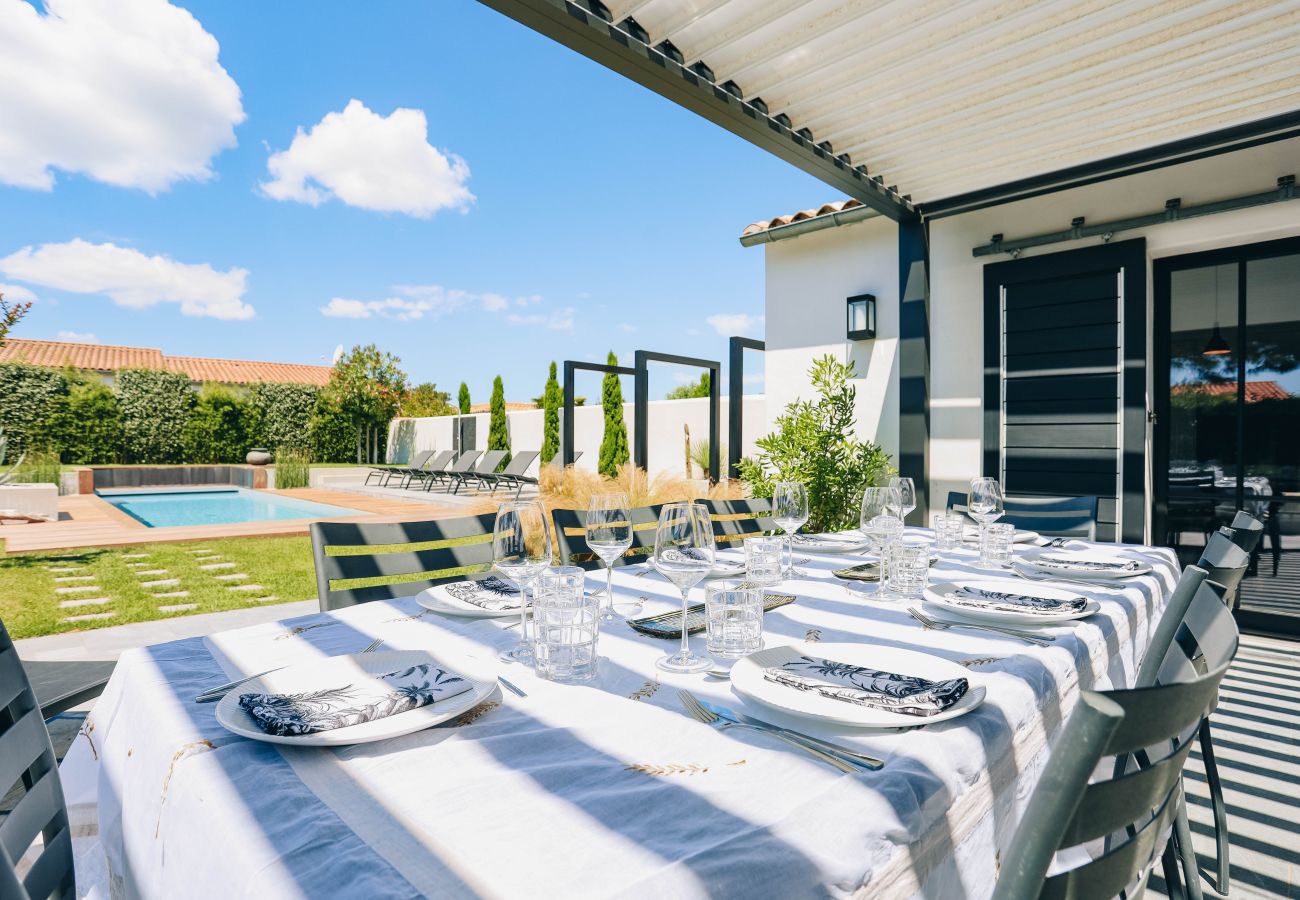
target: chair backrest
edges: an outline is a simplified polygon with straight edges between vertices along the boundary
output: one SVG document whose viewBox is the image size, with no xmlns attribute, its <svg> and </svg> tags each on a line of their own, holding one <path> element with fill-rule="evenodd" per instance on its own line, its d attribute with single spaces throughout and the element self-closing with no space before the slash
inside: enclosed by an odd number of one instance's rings
<svg viewBox="0 0 1300 900">
<path fill-rule="evenodd" d="M 772 517 L 772 504 L 769 497 L 737 500 L 705 500 L 699 501 L 707 510 L 711 518 L 716 542 L 720 547 L 732 542 L 741 542 L 746 537 L 778 529 Z"/>
<path fill-rule="evenodd" d="M 407 463 L 407 469 L 419 469 L 427 463 L 430 458 L 434 455 L 434 451 L 420 451 L 412 456 Z"/>
<path fill-rule="evenodd" d="M 21 786 L 22 794 L 9 813 L 0 822 L 0 897 L 18 900 L 76 897 L 70 828 L 55 755 L 34 693 L 5 626 L 0 621 L 0 793 Z M 43 837 L 43 849 L 21 876 L 16 867 L 39 834 Z"/>
<path fill-rule="evenodd" d="M 1247 553 L 1253 553 L 1262 538 L 1264 531 L 1264 522 L 1241 509 L 1235 515 L 1230 525 L 1223 529 L 1231 541 Z"/>
<path fill-rule="evenodd" d="M 1219 532 L 1214 532 L 1210 537 L 1197 565 L 1207 571 L 1207 580 L 1218 585 L 1223 589 L 1226 601 L 1231 603 L 1250 563 L 1250 554 L 1232 541 L 1229 537 Z"/>
<path fill-rule="evenodd" d="M 1035 531 L 1041 534 L 1054 537 L 1070 537 L 1090 541 L 1096 540 L 1098 497 L 1089 495 L 1076 497 L 1004 497 L 1004 514 L 998 521 L 1011 524 L 1018 529 Z M 966 493 L 949 492 L 947 507 L 952 512 L 968 513 Z"/>
<path fill-rule="evenodd" d="M 497 468 L 508 452 L 504 450 L 489 450 L 483 454 L 472 471 L 476 473 L 490 474 L 495 472 Z"/>
<path fill-rule="evenodd" d="M 439 471 L 446 467 L 455 456 L 455 451 L 447 450 L 439 452 L 427 459 L 423 464 L 418 466 L 413 464 L 410 468 L 415 469 L 419 469 L 425 472 L 430 472 Z"/>
<path fill-rule="evenodd" d="M 540 455 L 538 451 L 524 451 L 513 456 L 510 462 L 502 472 L 501 474 L 510 475 L 524 475 L 528 469 L 536 458 Z"/>
<path fill-rule="evenodd" d="M 1216 701 L 1219 684 L 1231 660 L 1214 669 L 1167 684 L 1101 693 L 1085 691 L 1056 742 L 1003 862 L 994 895 L 997 900 L 1068 897 L 1072 900 L 1109 900 L 1129 888 L 1129 896 L 1139 896 L 1179 806 L 1183 765 L 1195 741 L 1196 730 Z M 1080 865 L 1047 876 L 1056 853 L 1103 838 L 1110 837 L 1104 851 Z M 1089 782 L 1102 760 L 1112 756 L 1117 763 L 1101 771 L 1114 771 L 1115 777 Z"/>
<path fill-rule="evenodd" d="M 599 557 L 591 550 L 586 541 L 585 510 L 563 509 L 552 510 L 557 556 L 560 565 L 576 565 L 588 570 L 602 567 L 602 563 Z M 653 551 L 661 505 L 654 505 L 630 509 L 633 532 L 633 542 L 628 551 L 613 563 L 615 567 L 647 560 Z"/>
<path fill-rule="evenodd" d="M 459 454 L 449 466 L 443 471 L 452 472 L 466 472 L 470 470 L 482 452 L 478 450 L 467 450 Z"/>
<path fill-rule="evenodd" d="M 375 600 L 412 595 L 434 585 L 455 580 L 492 566 L 492 537 L 496 514 L 488 514 L 427 521 L 391 523 L 358 523 L 314 522 L 310 527 L 319 603 L 322 611 L 337 609 Z"/>
</svg>

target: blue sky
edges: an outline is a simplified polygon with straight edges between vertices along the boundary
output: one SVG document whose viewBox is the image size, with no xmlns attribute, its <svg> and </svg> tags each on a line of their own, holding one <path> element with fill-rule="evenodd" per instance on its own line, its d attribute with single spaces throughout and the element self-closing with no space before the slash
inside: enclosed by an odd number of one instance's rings
<svg viewBox="0 0 1300 900">
<path fill-rule="evenodd" d="M 647 349 L 725 359 L 726 333 L 762 334 L 763 251 L 739 247 L 737 236 L 746 223 L 838 198 L 827 186 L 649 92 L 471 0 L 361 4 L 184 2 L 197 24 L 157 0 L 132 0 L 109 20 L 87 21 L 81 4 L 55 0 L 41 17 L 17 0 L 0 0 L 0 27 L 28 51 L 23 68 L 0 72 L 0 128 L 22 135 L 22 153 L 0 151 L 0 277 L 12 298 L 35 295 L 35 307 L 13 336 L 56 339 L 62 334 L 93 335 L 99 342 L 160 347 L 165 353 L 306 362 L 328 361 L 336 345 L 372 342 L 399 355 L 413 382 L 432 380 L 447 390 L 466 380 L 476 400 L 485 400 L 493 375 L 502 374 L 510 400 L 539 395 L 549 361 Z M 656 397 L 675 383 L 673 372 L 660 371 L 652 388 Z"/>
</svg>

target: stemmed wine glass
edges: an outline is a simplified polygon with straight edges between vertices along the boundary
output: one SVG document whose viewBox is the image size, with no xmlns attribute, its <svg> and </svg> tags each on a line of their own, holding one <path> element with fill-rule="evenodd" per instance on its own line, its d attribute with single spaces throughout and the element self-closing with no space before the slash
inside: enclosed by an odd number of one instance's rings
<svg viewBox="0 0 1300 900">
<path fill-rule="evenodd" d="M 878 555 L 880 580 L 876 593 L 883 594 L 886 574 L 888 545 L 902 532 L 901 523 L 897 511 L 901 503 L 899 489 L 892 486 L 873 486 L 865 489 L 860 510 L 860 529 L 869 542 L 870 549 Z"/>
<path fill-rule="evenodd" d="M 624 618 L 613 610 L 612 575 L 612 563 L 629 549 L 633 541 L 630 507 L 626 494 L 618 492 L 592 494 L 585 520 L 587 545 L 604 563 L 607 576 L 606 602 L 598 620 L 604 623 L 618 622 Z"/>
<path fill-rule="evenodd" d="M 779 481 L 774 484 L 773 501 L 773 519 L 786 535 L 787 541 L 787 561 L 782 573 L 783 577 L 792 577 L 794 569 L 792 535 L 808 521 L 810 515 L 807 491 L 803 483 L 792 481 Z"/>
<path fill-rule="evenodd" d="M 675 654 L 665 655 L 655 662 L 659 668 L 670 672 L 689 673 L 702 671 L 712 666 L 710 659 L 692 654 L 688 640 L 688 595 L 691 588 L 702 580 L 714 566 L 715 546 L 712 524 L 707 510 L 703 505 L 689 502 L 673 502 L 662 507 L 656 532 L 654 558 L 656 568 L 678 588 L 682 596 L 682 622 L 680 648 Z"/>
<path fill-rule="evenodd" d="M 905 520 L 906 515 L 915 509 L 917 505 L 915 486 L 912 477 L 896 476 L 890 478 L 888 487 L 897 489 L 900 501 L 894 509 L 894 514 L 898 516 L 901 520 Z"/>
<path fill-rule="evenodd" d="M 552 546 L 545 508 L 539 501 L 510 501 L 500 505 L 495 522 L 493 538 L 493 556 L 495 569 L 506 579 L 518 585 L 521 591 L 521 607 L 520 640 L 513 648 L 501 655 L 503 659 L 523 663 L 531 663 L 534 657 L 532 644 L 527 635 L 527 619 L 529 610 L 528 589 L 552 560 Z"/>
<path fill-rule="evenodd" d="M 1003 515 L 1004 509 L 1002 488 L 998 479 L 990 477 L 972 478 L 967 504 L 968 514 L 979 523 L 981 541 L 986 526 L 994 522 Z"/>
</svg>

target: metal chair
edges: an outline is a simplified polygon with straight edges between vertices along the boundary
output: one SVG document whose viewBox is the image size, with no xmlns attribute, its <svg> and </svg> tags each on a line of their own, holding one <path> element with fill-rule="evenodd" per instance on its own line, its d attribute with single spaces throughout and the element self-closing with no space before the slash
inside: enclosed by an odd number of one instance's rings
<svg viewBox="0 0 1300 900">
<path fill-rule="evenodd" d="M 1207 571 L 1207 580 L 1219 586 L 1223 593 L 1224 602 L 1234 609 L 1238 604 L 1238 589 L 1250 563 L 1250 554 L 1232 541 L 1229 537 L 1219 532 L 1214 532 L 1210 537 L 1196 565 Z"/>
<path fill-rule="evenodd" d="M 508 487 L 514 485 L 516 489 L 516 500 L 522 490 L 523 482 L 517 480 L 519 476 L 524 476 L 529 468 L 539 455 L 539 451 L 524 451 L 513 456 L 505 469 L 498 473 L 484 473 L 478 475 L 477 489 L 481 489 L 487 485 L 491 485 L 491 493 L 495 494 L 497 488 L 504 484 Z"/>
<path fill-rule="evenodd" d="M 1231 524 L 1220 529 L 1235 544 L 1247 553 L 1254 553 L 1260 543 L 1264 533 L 1264 523 L 1247 512 L 1241 510 L 1236 512 Z"/>
<path fill-rule="evenodd" d="M 1095 495 L 1075 497 L 1004 497 L 1004 514 L 998 521 L 1011 524 L 1018 529 L 1035 531 L 1046 536 L 1075 538 L 1088 541 L 1096 541 L 1098 499 Z M 949 492 L 947 506 L 948 511 L 968 514 L 967 495 L 960 492 Z"/>
<path fill-rule="evenodd" d="M 772 518 L 772 504 L 770 498 L 754 498 L 741 500 L 705 500 L 699 501 L 708 510 L 713 526 L 716 541 L 719 547 L 732 543 L 743 542 L 745 537 L 771 532 L 778 529 Z"/>
<path fill-rule="evenodd" d="M 72 898 L 76 896 L 71 833 L 54 751 L 36 698 L 5 625 L 0 621 L 0 783 L 2 791 L 21 784 L 24 793 L 8 815 L 0 823 L 0 897 L 16 900 L 45 900 L 49 898 Z M 19 874 L 17 866 L 40 834 L 44 846 L 24 874 Z"/>
<path fill-rule="evenodd" d="M 407 464 L 389 465 L 372 465 L 363 485 L 368 486 L 373 478 L 377 479 L 380 486 L 385 486 L 394 475 L 402 475 L 412 469 L 417 469 L 425 463 L 433 453 L 433 451 L 422 451 L 412 457 Z"/>
<path fill-rule="evenodd" d="M 1165 667 L 1169 680 L 1153 686 L 1107 692 L 1085 691 L 1058 739 L 1002 864 L 1001 873 L 993 895 L 996 900 L 1028 900 L 1032 898 L 1070 898 L 1074 900 L 1107 900 L 1120 895 L 1141 897 L 1157 857 L 1164 857 L 1164 874 L 1171 891 L 1179 889 L 1179 875 L 1166 834 L 1182 803 L 1181 775 L 1197 729 L 1216 701 L 1219 685 L 1231 662 L 1230 658 L 1199 674 L 1186 657 Z M 1103 839 L 1107 841 L 1100 854 L 1083 863 L 1048 876 L 1049 868 L 1059 851 L 1078 848 Z M 1114 777 L 1089 783 L 1104 758 L 1115 757 Z M 1229 621 L 1233 648 L 1235 652 L 1236 626 Z"/>
<path fill-rule="evenodd" d="M 509 452 L 505 450 L 489 450 L 483 454 L 475 466 L 462 472 L 456 472 L 449 475 L 450 480 L 447 488 L 449 492 L 458 494 L 460 488 L 472 480 L 476 482 L 481 475 L 493 473 Z"/>
<path fill-rule="evenodd" d="M 386 487 L 394 476 L 400 478 L 399 488 L 405 489 L 413 479 L 418 477 L 425 473 L 443 468 L 449 463 L 454 456 L 454 451 L 442 451 L 435 454 L 430 454 L 421 462 L 412 461 L 411 466 L 389 473 L 389 477 L 385 479 L 381 486 Z"/>
<path fill-rule="evenodd" d="M 427 521 L 391 523 L 358 523 L 314 522 L 310 529 L 319 603 L 322 612 L 368 602 L 413 595 L 431 586 L 460 579 L 491 567 L 493 561 L 492 540 L 496 514 L 488 514 Z M 415 580 L 399 580 L 414 575 L 423 576 Z"/>
<path fill-rule="evenodd" d="M 563 509 L 556 508 L 552 512 L 557 557 L 561 565 L 576 565 L 588 570 L 597 569 L 602 566 L 601 560 L 588 546 L 586 540 L 585 510 Z M 645 561 L 653 551 L 661 505 L 631 508 L 633 542 L 628 551 L 613 563 L 615 567 Z"/>
<path fill-rule="evenodd" d="M 415 476 L 423 485 L 426 492 L 430 491 L 435 484 L 450 484 L 450 479 L 456 475 L 470 470 L 483 451 L 475 450 L 466 450 L 456 456 L 453 462 L 441 469 L 427 468 L 422 474 Z"/>
</svg>

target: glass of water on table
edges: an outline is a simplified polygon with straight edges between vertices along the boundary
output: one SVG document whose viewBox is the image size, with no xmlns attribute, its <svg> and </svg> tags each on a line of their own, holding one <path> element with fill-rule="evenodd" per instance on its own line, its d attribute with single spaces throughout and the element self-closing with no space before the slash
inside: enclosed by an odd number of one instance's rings
<svg viewBox="0 0 1300 900">
<path fill-rule="evenodd" d="M 587 546 L 603 561 L 606 571 L 606 597 L 599 618 L 602 623 L 618 622 L 624 618 L 613 610 L 612 566 L 631 546 L 633 539 L 630 505 L 626 494 L 618 492 L 592 494 L 586 514 L 585 523 Z"/>
<path fill-rule="evenodd" d="M 710 655 L 719 659 L 734 660 L 762 649 L 762 637 L 764 606 L 762 589 L 748 581 L 723 581 L 706 586 L 705 606 L 707 627 L 707 648 Z"/>
</svg>

